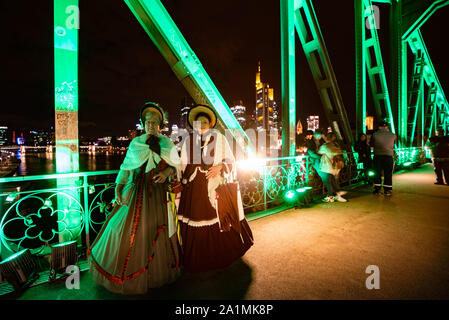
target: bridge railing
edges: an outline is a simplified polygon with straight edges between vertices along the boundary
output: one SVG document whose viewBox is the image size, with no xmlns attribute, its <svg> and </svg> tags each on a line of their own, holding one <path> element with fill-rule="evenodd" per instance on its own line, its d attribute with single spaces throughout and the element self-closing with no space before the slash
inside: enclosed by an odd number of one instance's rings
<svg viewBox="0 0 449 320">
<path fill-rule="evenodd" d="M 34 176 L 0 178 L 0 235 L 1 249 L 0 253 L 3 258 L 24 248 L 29 248 L 34 254 L 44 254 L 51 244 L 62 241 L 61 234 L 65 234 L 64 241 L 77 240 L 81 247 L 89 247 L 113 209 L 113 200 L 115 196 L 115 178 L 118 170 L 111 171 L 66 173 Z M 313 194 L 321 194 L 324 190 L 321 180 L 311 165 L 307 155 L 282 158 L 249 160 L 237 162 L 238 177 L 245 213 L 252 213 L 270 209 L 283 203 L 286 192 L 307 186 L 312 188 Z M 358 153 L 344 153 L 345 164 L 338 177 L 340 185 L 344 186 L 359 182 L 363 177 L 363 168 L 358 161 Z M 398 149 L 396 160 L 396 170 L 425 162 L 425 151 L 417 148 Z M 57 179 L 71 178 L 74 185 L 57 188 Z M 66 207 L 58 209 L 58 201 L 63 201 Z"/>
</svg>

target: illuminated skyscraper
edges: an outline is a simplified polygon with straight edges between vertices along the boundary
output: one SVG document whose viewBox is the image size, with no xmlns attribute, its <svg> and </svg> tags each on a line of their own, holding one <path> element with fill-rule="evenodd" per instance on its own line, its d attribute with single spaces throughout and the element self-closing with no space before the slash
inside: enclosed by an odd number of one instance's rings
<svg viewBox="0 0 449 320">
<path fill-rule="evenodd" d="M 274 100 L 274 89 L 270 87 L 268 83 L 261 82 L 261 74 L 260 61 L 258 64 L 258 70 L 256 74 L 256 84 L 255 82 L 256 90 L 256 126 L 257 130 L 264 129 L 268 131 L 273 128 L 278 129 L 278 125 L 279 115 L 276 102 Z"/>
<path fill-rule="evenodd" d="M 310 130 L 314 131 L 319 128 L 319 116 L 314 115 L 310 115 L 312 116 L 307 117 L 307 129 Z"/>
<path fill-rule="evenodd" d="M 189 127 L 188 125 L 187 116 L 189 111 L 192 107 L 194 104 L 193 100 L 190 99 L 186 97 L 184 97 L 181 101 L 181 105 L 180 107 L 181 111 L 181 115 L 180 124 L 179 128 L 181 128 L 185 129 Z"/>
<path fill-rule="evenodd" d="M 8 139 L 7 135 L 8 127 L 4 126 L 0 126 L 0 146 L 2 145 L 6 145 L 8 143 Z"/>
<path fill-rule="evenodd" d="M 241 127 L 245 129 L 246 125 L 247 125 L 246 112 L 246 108 L 243 104 L 243 101 L 241 100 L 234 102 L 232 107 L 230 109 L 233 114 L 238 121 Z"/>
</svg>

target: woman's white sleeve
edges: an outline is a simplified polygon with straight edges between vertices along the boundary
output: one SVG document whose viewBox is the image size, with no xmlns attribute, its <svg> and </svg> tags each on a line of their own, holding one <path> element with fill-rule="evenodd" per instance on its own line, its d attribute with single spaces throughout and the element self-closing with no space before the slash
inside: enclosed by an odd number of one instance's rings
<svg viewBox="0 0 449 320">
<path fill-rule="evenodd" d="M 118 184 L 127 184 L 131 182 L 132 182 L 132 178 L 131 171 L 129 170 L 120 170 L 116 178 L 115 182 Z"/>
</svg>

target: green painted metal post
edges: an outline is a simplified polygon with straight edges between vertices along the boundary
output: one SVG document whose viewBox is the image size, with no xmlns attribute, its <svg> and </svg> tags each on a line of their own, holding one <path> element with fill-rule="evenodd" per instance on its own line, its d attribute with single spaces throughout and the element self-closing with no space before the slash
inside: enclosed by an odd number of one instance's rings
<svg viewBox="0 0 449 320">
<path fill-rule="evenodd" d="M 88 177 L 87 175 L 83 177 L 83 184 L 84 204 L 84 228 L 86 235 L 86 245 L 88 251 L 90 249 L 90 245 L 89 224 L 90 220 L 89 209 L 89 205 L 88 198 L 89 192 Z"/>
<path fill-rule="evenodd" d="M 400 105 L 398 108 L 398 126 L 399 130 L 398 135 L 399 147 L 404 148 L 408 142 L 407 133 L 407 120 L 408 110 L 407 106 L 408 96 L 408 80 L 407 76 L 408 72 L 407 63 L 407 54 L 408 46 L 407 42 L 402 40 L 401 51 L 401 72 L 400 77 L 401 81 L 400 86 L 401 86 Z"/>
<path fill-rule="evenodd" d="M 363 41 L 365 38 L 365 31 L 364 12 L 362 2 L 361 0 L 354 0 L 355 26 L 355 54 L 356 86 L 355 84 L 356 92 L 356 134 L 357 138 L 361 133 L 366 133 L 366 126 L 365 122 L 366 118 L 366 64 L 365 51 L 363 45 Z"/>
<path fill-rule="evenodd" d="M 390 103 L 394 121 L 397 125 L 397 132 L 399 137 L 398 142 L 399 145 L 403 145 L 404 141 L 402 141 L 403 131 L 403 124 L 401 118 L 403 97 L 404 93 L 407 98 L 406 92 L 403 91 L 403 79 L 402 75 L 403 69 L 403 64 L 406 63 L 406 51 L 404 57 L 403 50 L 404 43 L 402 40 L 402 1 L 391 1 L 389 22 L 390 30 L 390 80 L 389 87 L 391 88 L 390 93 Z"/>
<path fill-rule="evenodd" d="M 78 43 L 79 13 L 78 0 L 54 0 L 54 65 L 55 87 L 55 125 L 56 159 L 56 173 L 71 172 L 75 172 L 79 170 L 79 151 L 78 128 Z M 72 222 L 69 217 L 65 216 L 64 209 L 67 209 L 70 204 L 65 197 L 58 197 L 58 215 L 60 220 L 64 220 L 63 224 L 58 227 L 60 228 L 69 229 Z M 66 178 L 57 180 L 57 188 L 70 186 L 74 186 L 75 179 Z M 65 231 L 60 234 L 60 242 L 66 241 L 71 234 Z M 66 191 L 77 200 L 79 196 L 76 190 L 70 191 Z"/>
<path fill-rule="evenodd" d="M 296 122 L 296 90 L 295 67 L 295 44 L 294 9 L 294 0 L 280 0 L 281 24 L 281 65 L 282 109 L 282 157 L 291 156 L 295 155 L 296 148 L 295 143 L 296 143 L 295 138 L 296 132 L 295 128 Z"/>
</svg>

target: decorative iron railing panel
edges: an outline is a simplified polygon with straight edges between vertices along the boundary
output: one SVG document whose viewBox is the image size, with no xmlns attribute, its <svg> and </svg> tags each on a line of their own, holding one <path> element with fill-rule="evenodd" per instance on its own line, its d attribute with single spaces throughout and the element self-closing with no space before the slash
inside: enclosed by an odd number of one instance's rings
<svg viewBox="0 0 449 320">
<path fill-rule="evenodd" d="M 115 196 L 115 177 L 119 170 L 110 171 L 60 174 L 37 176 L 0 178 L 0 237 L 1 249 L 13 253 L 25 248 L 31 249 L 32 253 L 39 254 L 44 252 L 44 248 L 53 243 L 59 242 L 64 233 L 64 241 L 77 240 L 83 246 L 89 247 L 113 209 L 113 200 Z M 286 191 L 307 186 L 312 187 L 314 194 L 321 194 L 324 190 L 321 180 L 306 156 L 281 158 L 238 163 L 238 176 L 244 209 L 246 213 L 261 211 L 283 203 L 283 195 Z M 357 153 L 344 153 L 345 164 L 338 177 L 340 185 L 345 186 L 362 180 L 363 168 L 359 162 Z M 412 164 L 425 162 L 426 150 L 417 148 L 403 148 L 396 151 L 396 169 L 406 167 Z M 49 183 L 63 177 L 78 178 L 73 187 L 59 188 L 33 189 L 33 184 L 39 186 L 38 181 Z M 65 201 L 66 207 L 58 209 L 58 201 Z M 25 182 L 29 186 L 22 186 Z"/>
</svg>

